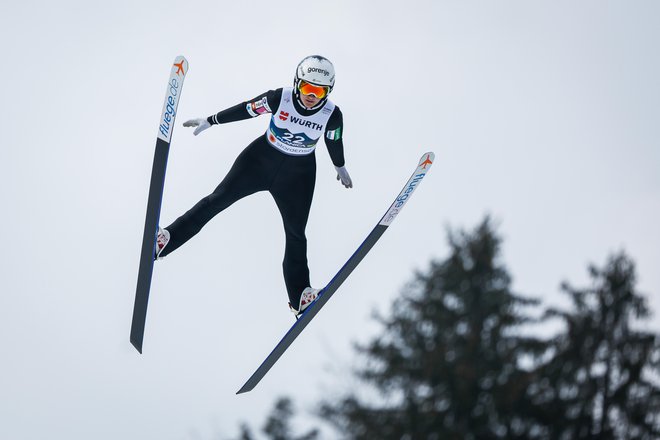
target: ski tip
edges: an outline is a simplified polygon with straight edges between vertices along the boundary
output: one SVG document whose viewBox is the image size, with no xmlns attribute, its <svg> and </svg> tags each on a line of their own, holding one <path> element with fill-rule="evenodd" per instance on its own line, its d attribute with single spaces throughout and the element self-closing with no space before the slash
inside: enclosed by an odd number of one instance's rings
<svg viewBox="0 0 660 440">
<path fill-rule="evenodd" d="M 432 163 L 435 157 L 435 156 L 434 152 L 430 151 L 423 154 L 420 159 L 420 164 L 426 161 L 431 161 Z"/>
<path fill-rule="evenodd" d="M 188 71 L 188 67 L 189 65 L 187 59 L 182 55 L 180 55 L 175 58 L 172 68 L 173 73 L 180 77 L 185 77 Z"/>
<path fill-rule="evenodd" d="M 435 154 L 432 152 L 425 152 L 421 157 L 419 161 L 418 167 L 420 167 L 424 169 L 428 169 L 433 163 L 434 162 Z"/>
</svg>

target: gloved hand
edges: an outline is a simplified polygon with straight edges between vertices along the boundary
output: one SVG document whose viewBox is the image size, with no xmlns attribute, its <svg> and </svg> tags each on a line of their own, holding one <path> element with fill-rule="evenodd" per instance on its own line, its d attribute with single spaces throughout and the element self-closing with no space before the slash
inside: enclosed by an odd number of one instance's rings
<svg viewBox="0 0 660 440">
<path fill-rule="evenodd" d="M 343 185 L 347 188 L 352 188 L 353 186 L 352 181 L 348 172 L 345 167 L 346 166 L 338 167 L 334 166 L 337 172 L 337 180 L 340 180 L 342 185 Z"/>
<path fill-rule="evenodd" d="M 196 136 L 203 131 L 210 127 L 211 125 L 207 120 L 206 118 L 201 118 L 197 119 L 192 119 L 185 122 L 183 124 L 184 127 L 198 127 L 194 130 L 193 134 Z"/>
</svg>

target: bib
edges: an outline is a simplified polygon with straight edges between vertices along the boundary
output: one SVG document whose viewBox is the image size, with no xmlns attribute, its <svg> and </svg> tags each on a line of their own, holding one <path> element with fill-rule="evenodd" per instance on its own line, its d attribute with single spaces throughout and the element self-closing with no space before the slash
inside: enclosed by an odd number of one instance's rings
<svg viewBox="0 0 660 440">
<path fill-rule="evenodd" d="M 293 88 L 283 88 L 280 105 L 272 115 L 269 127 L 266 133 L 267 139 L 272 146 L 289 155 L 307 155 L 313 152 L 319 139 L 324 133 L 327 122 L 335 107 L 334 103 L 328 100 L 320 110 L 309 116 L 300 115 L 296 110 L 293 103 Z"/>
</svg>

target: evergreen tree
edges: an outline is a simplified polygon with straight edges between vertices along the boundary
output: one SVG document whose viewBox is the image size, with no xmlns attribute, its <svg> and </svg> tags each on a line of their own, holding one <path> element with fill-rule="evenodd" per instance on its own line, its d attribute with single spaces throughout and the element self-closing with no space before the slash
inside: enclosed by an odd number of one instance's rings
<svg viewBox="0 0 660 440">
<path fill-rule="evenodd" d="M 290 398 L 284 397 L 276 401 L 270 414 L 267 418 L 263 426 L 262 431 L 268 440 L 316 440 L 319 433 L 317 429 L 313 429 L 306 433 L 301 435 L 294 435 L 291 427 L 291 423 L 296 411 Z M 244 423 L 241 427 L 240 440 L 256 440 L 249 426 Z"/>
<path fill-rule="evenodd" d="M 487 217 L 472 233 L 449 233 L 450 255 L 446 260 L 432 263 L 428 273 L 419 273 L 400 298 L 393 303 L 390 318 L 378 318 L 383 327 L 383 334 L 358 350 L 367 358 L 367 366 L 358 372 L 358 377 L 380 396 L 379 403 L 364 402 L 353 393 L 335 403 L 325 402 L 320 411 L 349 439 L 443 439 L 498 438 L 529 438 L 539 434 L 538 427 L 529 420 L 527 389 L 534 375 L 520 368 L 519 361 L 526 356 L 535 359 L 546 347 L 541 341 L 520 336 L 519 326 L 533 321 L 524 314 L 523 307 L 537 305 L 535 301 L 517 295 L 510 291 L 511 278 L 499 259 L 500 241 Z"/>
<path fill-rule="evenodd" d="M 526 325 L 540 322 L 529 317 L 527 308 L 537 308 L 538 302 L 512 293 L 510 275 L 500 260 L 500 240 L 487 217 L 473 232 L 448 233 L 450 252 L 446 259 L 432 262 L 427 272 L 418 273 L 392 306 L 390 316 L 377 318 L 383 327 L 379 336 L 357 349 L 366 361 L 356 375 L 364 389 L 356 388 L 336 401 L 322 401 L 318 415 L 322 420 L 333 424 L 344 439 L 429 439 L 535 438 L 550 439 L 660 439 L 660 336 L 639 329 L 651 314 L 643 297 L 635 289 L 636 280 L 633 262 L 623 253 L 610 257 L 603 269 L 590 267 L 591 287 L 579 289 L 563 283 L 562 289 L 570 298 L 573 306 L 567 311 L 550 308 L 542 319 L 559 319 L 565 326 L 548 341 L 525 336 Z M 320 435 L 317 429 L 296 437 L 292 432 L 293 405 L 289 399 L 279 399 L 262 430 L 269 440 L 315 440 Z M 243 425 L 240 440 L 255 440 L 250 430 Z M 362 390 L 374 393 L 377 397 L 360 395 Z"/>
<path fill-rule="evenodd" d="M 660 391 L 658 379 L 660 371 L 660 344 L 656 335 L 632 328 L 634 323 L 649 318 L 650 312 L 643 297 L 635 291 L 636 278 L 634 264 L 624 253 L 610 257 L 603 269 L 590 267 L 592 286 L 584 289 L 574 288 L 565 283 L 561 288 L 571 299 L 573 307 L 570 311 L 549 309 L 546 316 L 559 318 L 565 325 L 565 330 L 552 341 L 551 359 L 537 371 L 540 379 L 530 390 L 539 421 L 548 427 L 551 438 L 566 439 L 660 439 Z"/>
</svg>

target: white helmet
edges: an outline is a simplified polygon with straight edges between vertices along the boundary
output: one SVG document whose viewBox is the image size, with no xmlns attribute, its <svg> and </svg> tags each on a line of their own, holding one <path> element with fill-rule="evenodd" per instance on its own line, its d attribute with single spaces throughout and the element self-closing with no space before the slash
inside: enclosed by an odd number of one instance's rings
<svg viewBox="0 0 660 440">
<path fill-rule="evenodd" d="M 294 87 L 297 91 L 300 80 L 304 80 L 306 82 L 319 86 L 328 86 L 328 93 L 330 93 L 334 87 L 335 77 L 335 72 L 333 64 L 327 58 L 317 55 L 313 55 L 305 58 L 298 64 L 294 81 Z"/>
</svg>

